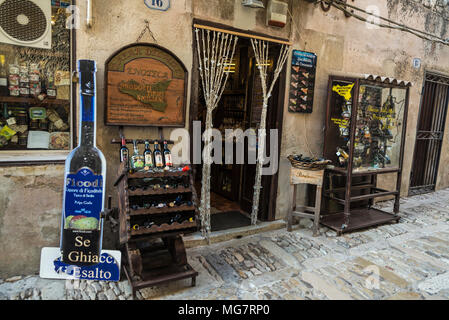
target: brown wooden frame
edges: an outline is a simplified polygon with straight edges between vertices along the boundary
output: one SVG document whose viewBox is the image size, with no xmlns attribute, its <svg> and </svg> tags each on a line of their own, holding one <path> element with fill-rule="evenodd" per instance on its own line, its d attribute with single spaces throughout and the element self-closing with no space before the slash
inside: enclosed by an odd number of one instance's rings
<svg viewBox="0 0 449 320">
<path fill-rule="evenodd" d="M 173 53 L 169 50 L 159 45 L 152 43 L 141 42 L 137 42 L 125 46 L 115 51 L 105 62 L 104 81 L 105 81 L 104 96 L 104 124 L 107 126 L 121 126 L 144 127 L 162 127 L 181 128 L 185 127 L 186 115 L 187 93 L 188 88 L 189 74 L 183 62 Z M 148 46 L 155 47 L 167 53 L 173 57 L 180 65 L 183 69 L 185 75 L 184 78 L 184 96 L 182 110 L 183 117 L 182 124 L 169 125 L 167 124 L 151 124 L 147 125 L 122 123 L 107 123 L 107 107 L 108 87 L 107 83 L 108 75 L 108 65 L 111 60 L 118 54 L 122 51 L 134 46 Z"/>
</svg>

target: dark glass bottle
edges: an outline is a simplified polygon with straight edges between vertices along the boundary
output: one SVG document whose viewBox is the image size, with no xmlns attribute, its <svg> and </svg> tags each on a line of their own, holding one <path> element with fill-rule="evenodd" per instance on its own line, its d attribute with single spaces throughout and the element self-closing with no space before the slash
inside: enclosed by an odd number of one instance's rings
<svg viewBox="0 0 449 320">
<path fill-rule="evenodd" d="M 4 55 L 0 55 L 0 96 L 7 96 L 9 95 L 8 82 L 8 76 L 7 76 L 5 56 Z"/>
<path fill-rule="evenodd" d="M 96 146 L 96 95 L 95 82 L 96 62 L 89 60 L 79 60 L 78 65 L 80 84 L 80 107 L 79 144 L 68 156 L 65 163 L 65 180 L 63 196 L 63 208 L 62 215 L 60 245 L 62 256 L 62 262 L 78 266 L 97 264 L 101 253 L 102 241 L 103 218 L 101 213 L 104 209 L 104 202 L 106 171 L 106 163 L 103 153 Z"/>
<path fill-rule="evenodd" d="M 124 162 L 126 167 L 128 167 L 129 162 L 129 150 L 126 146 L 126 140 L 123 136 L 121 140 L 120 157 L 120 162 Z"/>
<path fill-rule="evenodd" d="M 163 142 L 164 146 L 163 152 L 164 154 L 164 158 L 165 166 L 171 167 L 173 166 L 171 154 L 170 150 L 168 149 L 168 145 L 167 141 L 165 141 Z"/>
<path fill-rule="evenodd" d="M 150 144 L 148 140 L 145 141 L 145 145 L 144 156 L 145 166 L 152 167 L 154 167 L 153 159 L 153 155 L 152 152 L 150 148 Z"/>
<path fill-rule="evenodd" d="M 156 140 L 154 143 L 154 153 L 153 151 L 154 157 L 154 161 L 155 167 L 160 168 L 164 167 L 163 159 L 161 150 L 159 148 L 159 144 Z"/>
</svg>

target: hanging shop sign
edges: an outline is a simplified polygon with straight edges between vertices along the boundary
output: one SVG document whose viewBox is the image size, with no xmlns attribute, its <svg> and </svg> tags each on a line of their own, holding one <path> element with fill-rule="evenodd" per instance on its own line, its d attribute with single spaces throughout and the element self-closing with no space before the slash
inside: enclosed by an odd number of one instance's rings
<svg viewBox="0 0 449 320">
<path fill-rule="evenodd" d="M 298 50 L 293 50 L 292 56 L 291 75 L 289 101 L 289 105 L 288 109 L 290 112 L 303 113 L 311 113 L 313 109 L 313 104 L 315 80 L 316 71 L 317 57 L 314 53 L 300 51 Z"/>
<path fill-rule="evenodd" d="M 106 95 L 105 120 L 106 125 L 151 126 L 158 126 L 185 127 L 185 115 L 187 72 L 181 61 L 169 51 L 157 45 L 151 44 L 134 44 L 117 51 L 106 63 L 106 73 L 105 77 L 107 85 L 105 91 Z"/>
<path fill-rule="evenodd" d="M 170 0 L 144 0 L 145 5 L 149 8 L 152 9 L 163 11 L 167 11 L 170 7 Z"/>
</svg>

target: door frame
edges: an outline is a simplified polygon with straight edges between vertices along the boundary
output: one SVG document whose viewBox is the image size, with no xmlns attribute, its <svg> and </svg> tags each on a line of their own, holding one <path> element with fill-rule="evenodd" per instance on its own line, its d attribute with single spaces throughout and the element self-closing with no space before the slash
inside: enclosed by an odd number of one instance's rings
<svg viewBox="0 0 449 320">
<path fill-rule="evenodd" d="M 278 180 L 280 161 L 284 107 L 287 71 L 287 62 L 279 75 L 276 86 L 279 86 L 278 105 L 278 109 L 276 113 L 276 119 L 274 123 L 277 127 L 278 131 L 278 169 L 276 174 L 272 175 L 270 179 L 266 179 L 266 175 L 262 177 L 262 187 L 270 186 L 262 190 L 269 190 L 269 196 L 261 197 L 261 203 L 258 208 L 265 206 L 264 215 L 258 214 L 258 219 L 264 221 L 274 221 L 276 214 L 277 197 L 278 191 Z M 194 25 L 199 24 L 247 35 L 250 39 L 252 35 L 265 38 L 279 41 L 288 42 L 286 39 L 251 31 L 238 29 L 230 26 L 218 23 L 194 18 L 192 24 L 192 69 L 190 73 L 191 77 L 190 99 L 189 108 L 189 132 L 191 137 L 193 137 L 193 122 L 196 118 L 198 111 L 198 104 L 200 77 L 198 69 L 198 54 L 196 48 L 196 38 Z M 193 164 L 193 148 L 194 146 L 193 139 L 190 139 L 190 148 L 191 152 L 190 157 Z M 197 174 L 194 171 L 194 176 Z"/>
</svg>

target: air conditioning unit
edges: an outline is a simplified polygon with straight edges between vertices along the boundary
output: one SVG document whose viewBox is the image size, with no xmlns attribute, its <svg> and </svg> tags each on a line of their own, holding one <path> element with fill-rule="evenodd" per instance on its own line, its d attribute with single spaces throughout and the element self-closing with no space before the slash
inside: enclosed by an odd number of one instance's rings
<svg viewBox="0 0 449 320">
<path fill-rule="evenodd" d="M 288 4 L 284 2 L 273 0 L 269 0 L 269 2 L 267 8 L 267 24 L 271 26 L 282 27 L 286 25 L 287 20 L 288 8 Z"/>
<path fill-rule="evenodd" d="M 0 42 L 21 46 L 47 49 L 51 49 L 52 42 L 51 23 L 51 0 L 0 0 Z"/>
</svg>

